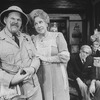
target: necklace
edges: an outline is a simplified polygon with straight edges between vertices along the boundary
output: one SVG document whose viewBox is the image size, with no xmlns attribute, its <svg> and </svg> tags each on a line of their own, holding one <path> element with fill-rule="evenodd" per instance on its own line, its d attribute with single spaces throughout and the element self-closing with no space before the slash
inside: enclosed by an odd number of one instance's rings
<svg viewBox="0 0 100 100">
<path fill-rule="evenodd" d="M 48 33 L 44 35 L 39 35 L 39 41 L 42 42 L 48 37 Z"/>
</svg>

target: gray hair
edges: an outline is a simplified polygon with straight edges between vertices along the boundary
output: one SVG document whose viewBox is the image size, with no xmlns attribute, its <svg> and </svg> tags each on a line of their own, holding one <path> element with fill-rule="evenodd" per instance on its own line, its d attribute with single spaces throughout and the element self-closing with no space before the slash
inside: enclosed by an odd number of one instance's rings
<svg viewBox="0 0 100 100">
<path fill-rule="evenodd" d="M 82 47 L 81 45 L 80 51 L 85 49 L 86 47 L 89 51 L 89 54 L 92 54 L 92 50 L 90 46 L 88 45 L 83 45 Z"/>
<path fill-rule="evenodd" d="M 36 16 L 37 18 L 38 16 L 43 19 L 46 23 L 49 23 L 50 21 L 50 19 L 47 13 L 41 9 L 36 9 L 32 11 L 31 12 L 29 15 L 29 16 L 33 22 Z"/>
</svg>

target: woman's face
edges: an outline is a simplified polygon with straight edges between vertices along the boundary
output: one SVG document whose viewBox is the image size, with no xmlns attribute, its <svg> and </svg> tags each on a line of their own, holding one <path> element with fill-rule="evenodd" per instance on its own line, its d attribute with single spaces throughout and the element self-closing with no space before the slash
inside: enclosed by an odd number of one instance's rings
<svg viewBox="0 0 100 100">
<path fill-rule="evenodd" d="M 36 30 L 39 34 L 45 34 L 47 31 L 48 24 L 41 18 L 40 17 L 36 17 L 34 20 L 34 26 Z"/>
</svg>

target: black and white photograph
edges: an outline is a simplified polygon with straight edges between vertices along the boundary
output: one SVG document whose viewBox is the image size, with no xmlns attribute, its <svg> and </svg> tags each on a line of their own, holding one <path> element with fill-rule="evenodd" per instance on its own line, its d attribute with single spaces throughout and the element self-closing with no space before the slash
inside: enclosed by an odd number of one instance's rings
<svg viewBox="0 0 100 100">
<path fill-rule="evenodd" d="M 100 0 L 0 0 L 0 100 L 100 100 Z"/>
</svg>

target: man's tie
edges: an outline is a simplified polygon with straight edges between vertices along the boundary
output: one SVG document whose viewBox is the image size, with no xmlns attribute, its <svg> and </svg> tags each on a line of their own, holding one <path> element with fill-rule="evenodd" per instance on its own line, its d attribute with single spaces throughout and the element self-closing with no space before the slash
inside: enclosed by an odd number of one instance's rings
<svg viewBox="0 0 100 100">
<path fill-rule="evenodd" d="M 19 38 L 18 40 L 17 34 L 13 34 L 15 41 L 19 47 Z"/>
<path fill-rule="evenodd" d="M 82 62 L 84 65 L 85 62 L 82 58 Z"/>
</svg>

